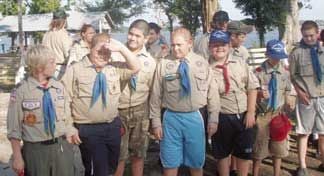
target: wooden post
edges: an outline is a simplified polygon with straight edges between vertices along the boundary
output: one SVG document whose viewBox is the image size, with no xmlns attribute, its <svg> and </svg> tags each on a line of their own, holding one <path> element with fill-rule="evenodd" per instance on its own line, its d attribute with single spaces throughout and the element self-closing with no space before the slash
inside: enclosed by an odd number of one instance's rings
<svg viewBox="0 0 324 176">
<path fill-rule="evenodd" d="M 212 18 L 215 12 L 219 10 L 220 8 L 218 0 L 201 0 L 202 5 L 203 19 L 203 31 L 204 33 L 210 31 L 211 29 L 210 23 L 212 22 Z"/>
</svg>

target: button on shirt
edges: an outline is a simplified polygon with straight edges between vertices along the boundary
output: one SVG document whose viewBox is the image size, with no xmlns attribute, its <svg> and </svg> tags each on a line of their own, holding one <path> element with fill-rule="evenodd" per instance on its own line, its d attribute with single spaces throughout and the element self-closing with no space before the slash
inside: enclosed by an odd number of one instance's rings
<svg viewBox="0 0 324 176">
<path fill-rule="evenodd" d="M 11 94 L 7 117 L 7 124 L 8 132 L 7 137 L 30 142 L 37 142 L 44 141 L 52 139 L 51 134 L 46 134 L 44 127 L 44 116 L 42 107 L 43 103 L 42 100 L 43 94 L 43 90 L 39 89 L 42 85 L 32 77 L 28 77 L 27 80 L 23 80 Z M 50 79 L 47 85 L 49 89 L 55 109 L 56 114 L 55 129 L 54 137 L 59 137 L 69 133 L 73 133 L 74 129 L 72 125 L 72 121 L 70 112 L 69 99 L 68 95 L 65 89 L 61 83 L 52 79 Z M 31 117 L 32 115 L 33 119 L 29 120 L 26 118 Z"/>
<path fill-rule="evenodd" d="M 189 66 L 189 73 L 191 89 L 191 94 L 186 97 L 181 97 L 181 89 L 179 72 L 177 72 L 180 60 L 170 56 L 162 60 L 158 64 L 155 72 L 153 86 L 150 101 L 150 117 L 152 120 L 152 128 L 161 126 L 161 108 L 165 108 L 173 111 L 182 112 L 189 112 L 196 111 L 207 105 L 210 114 L 209 118 L 209 122 L 218 122 L 219 104 L 219 99 L 218 88 L 215 81 L 212 78 L 211 71 L 206 60 L 200 56 L 192 52 L 191 52 L 185 57 L 185 61 Z"/>
<path fill-rule="evenodd" d="M 259 83 L 256 77 L 245 62 L 242 57 L 235 57 L 230 55 L 228 59 L 225 64 L 227 67 L 229 79 L 230 87 L 229 91 L 226 95 L 225 90 L 225 85 L 223 73 L 223 70 L 219 68 L 216 68 L 216 65 L 222 65 L 225 63 L 220 63 L 213 60 L 211 65 L 213 72 L 213 78 L 217 83 L 219 87 L 220 99 L 221 107 L 220 112 L 226 114 L 235 114 L 242 113 L 247 111 L 247 90 L 254 90 L 259 87 Z"/>
</svg>

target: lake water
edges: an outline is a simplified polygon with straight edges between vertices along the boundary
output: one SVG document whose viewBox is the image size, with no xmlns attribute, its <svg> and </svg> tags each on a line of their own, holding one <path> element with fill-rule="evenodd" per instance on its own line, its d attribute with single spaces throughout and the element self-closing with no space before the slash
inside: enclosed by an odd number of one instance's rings
<svg viewBox="0 0 324 176">
<path fill-rule="evenodd" d="M 244 45 L 245 46 L 248 48 L 254 47 L 258 47 L 259 46 L 259 42 L 258 35 L 256 31 L 254 31 L 249 34 L 248 34 L 245 42 Z M 6 52 L 9 50 L 11 43 L 11 38 L 7 37 L 6 35 L 2 35 L 1 37 L 0 35 L 0 53 Z M 125 33 L 111 33 L 112 37 L 124 43 L 125 43 L 127 38 L 127 34 Z M 274 31 L 270 31 L 266 33 L 265 38 L 266 42 L 269 40 L 278 38 L 278 31 L 276 30 Z M 166 31 L 164 31 L 163 30 L 162 35 L 164 35 L 168 43 L 170 43 L 169 37 L 170 33 Z M 199 34 L 195 37 L 198 37 L 202 34 Z M 16 43 L 18 42 L 16 39 Z"/>
</svg>

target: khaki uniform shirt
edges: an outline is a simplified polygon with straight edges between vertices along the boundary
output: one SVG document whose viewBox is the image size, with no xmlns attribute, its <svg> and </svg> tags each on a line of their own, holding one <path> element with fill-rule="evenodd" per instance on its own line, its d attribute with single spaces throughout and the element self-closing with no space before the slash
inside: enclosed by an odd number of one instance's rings
<svg viewBox="0 0 324 176">
<path fill-rule="evenodd" d="M 241 46 L 237 48 L 231 48 L 231 49 L 230 53 L 234 56 L 240 57 L 244 58 L 242 59 L 247 62 L 250 56 L 249 52 L 248 51 L 244 46 Z"/>
<path fill-rule="evenodd" d="M 122 90 L 121 85 L 124 82 L 129 80 L 131 73 L 126 67 L 125 63 L 117 62 L 111 62 L 110 64 L 103 68 L 102 72 L 106 75 L 107 83 L 107 106 L 105 109 L 100 97 L 92 107 L 90 107 L 91 104 L 92 92 L 97 73 L 92 64 L 87 56 L 84 59 L 77 63 L 71 65 L 67 70 L 65 75 L 63 76 L 62 81 L 66 88 L 72 101 L 71 103 L 72 115 L 75 123 L 85 124 L 94 123 L 99 123 L 110 122 L 114 120 L 114 118 L 118 116 L 118 108 L 119 98 Z"/>
<path fill-rule="evenodd" d="M 56 63 L 59 64 L 67 64 L 68 61 L 67 60 L 69 56 L 69 51 L 72 45 L 72 40 L 68 35 L 67 31 L 64 29 L 60 29 L 62 30 L 53 31 L 49 31 L 44 34 L 42 44 L 48 47 L 55 53 L 56 57 Z"/>
<path fill-rule="evenodd" d="M 284 66 L 282 63 L 279 63 L 277 69 L 272 68 L 269 63 L 266 60 L 260 67 L 256 68 L 254 73 L 258 79 L 261 86 L 261 89 L 269 89 L 268 85 L 270 80 L 271 80 L 271 73 L 275 71 L 276 72 L 277 84 L 277 107 L 280 111 L 281 106 L 282 108 L 285 103 L 286 97 L 290 95 L 291 88 L 291 84 L 289 76 L 289 72 Z M 264 113 L 270 111 L 270 109 L 268 109 L 268 104 L 267 99 L 259 99 L 261 100 L 256 103 L 258 104 L 257 108 L 259 112 Z"/>
<path fill-rule="evenodd" d="M 161 108 L 164 108 L 179 112 L 189 112 L 196 111 L 203 107 L 207 105 L 210 116 L 209 117 L 209 123 L 213 122 L 218 123 L 219 105 L 220 107 L 218 89 L 216 83 L 212 78 L 211 71 L 206 60 L 200 56 L 192 52 L 191 52 L 185 57 L 189 66 L 190 73 L 191 95 L 187 97 L 180 97 L 181 88 L 180 83 L 180 78 L 177 71 L 181 60 L 176 59 L 170 56 L 162 60 L 158 63 L 154 77 L 153 86 L 150 101 L 150 117 L 152 120 L 152 126 L 153 128 L 161 126 Z"/>
<path fill-rule="evenodd" d="M 203 57 L 207 60 L 208 60 L 210 56 L 209 47 L 209 43 L 210 33 L 206 33 L 204 34 L 199 38 L 195 40 L 194 45 L 194 49 L 193 47 L 194 52 Z"/>
<path fill-rule="evenodd" d="M 75 44 L 71 47 L 70 52 L 70 54 L 68 64 L 69 65 L 74 62 L 78 62 L 85 56 L 90 53 L 90 49 L 86 43 L 82 40 L 78 41 L 80 42 L 73 43 Z"/>
<path fill-rule="evenodd" d="M 316 76 L 313 70 L 312 62 L 310 52 L 310 48 L 305 47 L 301 43 L 300 45 L 293 49 L 293 50 L 290 55 L 289 60 L 289 67 L 291 78 L 292 83 L 296 84 L 313 98 L 317 97 L 324 96 L 324 82 L 321 83 L 323 84 L 318 85 L 316 81 Z M 324 49 L 321 45 L 318 49 L 319 63 L 320 61 L 322 71 L 324 74 Z"/>
<path fill-rule="evenodd" d="M 44 126 L 43 104 L 42 100 L 43 96 L 43 91 L 37 87 L 42 87 L 37 80 L 32 77 L 28 77 L 27 80 L 23 80 L 11 94 L 7 117 L 7 127 L 8 133 L 7 135 L 8 139 L 14 138 L 15 139 L 31 142 L 37 142 L 44 141 L 52 139 L 51 133 L 47 134 L 45 131 Z M 55 127 L 55 132 L 54 137 L 59 137 L 68 133 L 72 132 L 73 128 L 72 125 L 72 121 L 70 113 L 69 98 L 67 93 L 65 89 L 61 83 L 50 78 L 48 85 L 52 100 L 55 107 L 56 116 Z"/>
<path fill-rule="evenodd" d="M 153 44 L 145 46 L 147 47 L 147 52 L 149 52 L 154 59 L 158 62 L 158 61 L 162 56 L 162 45 L 160 43 L 160 39 L 156 40 Z"/>
<path fill-rule="evenodd" d="M 228 94 L 225 94 L 225 87 L 223 74 L 223 70 L 219 68 L 216 68 L 216 65 L 221 65 L 224 63 L 219 63 L 213 60 L 211 64 L 213 72 L 213 77 L 216 81 L 219 87 L 220 98 L 221 106 L 220 112 L 226 114 L 238 114 L 247 111 L 247 94 L 248 90 L 253 90 L 259 88 L 259 83 L 256 77 L 245 62 L 242 57 L 235 57 L 230 55 L 226 63 L 227 64 L 230 87 Z"/>
<path fill-rule="evenodd" d="M 154 72 L 155 70 L 156 65 L 155 61 L 151 56 L 146 50 L 144 46 L 143 49 L 137 54 L 137 58 L 138 60 L 141 64 L 141 69 L 137 74 L 137 76 L 136 91 L 135 91 L 131 88 L 130 83 L 127 84 L 120 97 L 120 101 L 119 108 L 123 109 L 126 108 L 133 107 L 147 102 L 152 85 Z"/>
</svg>

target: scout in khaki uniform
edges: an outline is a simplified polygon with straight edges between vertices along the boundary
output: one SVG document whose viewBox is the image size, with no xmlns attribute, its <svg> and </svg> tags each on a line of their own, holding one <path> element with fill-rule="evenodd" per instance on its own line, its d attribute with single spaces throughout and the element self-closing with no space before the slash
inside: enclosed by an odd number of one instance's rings
<svg viewBox="0 0 324 176">
<path fill-rule="evenodd" d="M 59 10 L 54 12 L 53 15 L 53 19 L 51 23 L 50 24 L 50 30 L 45 33 L 43 37 L 42 44 L 46 46 L 51 49 L 54 53 L 57 59 L 56 60 L 56 70 L 54 76 L 57 80 L 60 80 L 65 72 L 68 61 L 69 55 L 69 51 L 72 45 L 72 39 L 68 36 L 68 32 L 66 31 L 65 27 L 67 24 L 67 19 L 66 19 L 68 16 L 63 9 L 59 9 Z"/>
<path fill-rule="evenodd" d="M 202 56 L 207 60 L 209 60 L 210 56 L 208 44 L 209 46 L 209 42 L 210 34 L 213 30 L 220 30 L 227 31 L 229 21 L 229 17 L 227 12 L 225 11 L 216 11 L 213 16 L 213 20 L 211 23 L 212 30 L 204 34 L 194 42 L 194 52 Z"/>
<path fill-rule="evenodd" d="M 145 49 L 145 43 L 147 40 L 149 33 L 149 24 L 144 20 L 139 19 L 132 23 L 129 28 L 127 40 L 127 46 L 137 57 L 137 61 L 141 63 L 141 70 L 135 75 L 133 75 L 131 79 L 121 94 L 119 108 L 120 116 L 125 128 L 125 133 L 122 138 L 121 149 L 121 153 L 118 168 L 114 176 L 123 176 L 125 164 L 125 161 L 129 156 L 132 164 L 132 175 L 143 175 L 144 161 L 148 145 L 149 116 L 148 111 L 148 100 L 156 64 L 155 61 Z"/>
<path fill-rule="evenodd" d="M 70 139 L 73 131 L 72 121 L 70 117 L 70 113 L 68 95 L 66 91 L 61 83 L 51 78 L 55 71 L 55 60 L 53 52 L 46 47 L 41 45 L 36 45 L 28 51 L 26 62 L 29 68 L 30 75 L 17 86 L 11 94 L 7 118 L 8 138 L 12 144 L 13 156 L 13 168 L 16 173 L 28 176 L 52 176 L 56 175 L 65 176 L 74 176 L 73 165 L 73 158 L 72 145 L 67 142 L 66 138 Z M 23 141 L 23 146 L 21 151 L 20 141 Z"/>
<path fill-rule="evenodd" d="M 235 56 L 242 57 L 247 63 L 247 61 L 250 56 L 250 55 L 248 51 L 243 45 L 244 42 L 246 38 L 246 35 L 252 31 L 253 30 L 252 26 L 245 25 L 245 24 L 239 21 L 230 21 L 228 25 L 228 32 L 230 33 L 231 43 L 231 54 Z"/>
<path fill-rule="evenodd" d="M 78 130 L 78 135 L 73 136 L 73 143 L 80 144 L 80 149 L 85 170 L 85 175 L 90 176 L 92 172 L 97 176 L 106 176 L 113 173 L 117 166 L 120 151 L 121 133 L 121 122 L 118 116 L 118 105 L 121 92 L 121 84 L 125 81 L 129 81 L 130 75 L 136 73 L 140 70 L 140 65 L 136 62 L 136 57 L 123 45 L 110 39 L 107 34 L 101 33 L 94 36 L 92 41 L 90 54 L 81 61 L 74 64 L 68 68 L 67 72 L 62 79 L 71 99 L 72 116 L 75 126 Z M 122 63 L 109 62 L 112 55 L 116 56 L 118 55 L 123 56 L 126 62 Z"/>
<path fill-rule="evenodd" d="M 149 35 L 146 46 L 147 50 L 151 55 L 157 62 L 163 57 L 164 57 L 169 54 L 169 48 L 164 38 L 160 33 L 161 29 L 162 28 L 155 23 L 151 22 L 152 23 L 149 23 L 150 30 Z"/>
<path fill-rule="evenodd" d="M 271 119 L 284 111 L 287 106 L 289 109 L 289 97 L 291 89 L 291 85 L 289 76 L 289 72 L 280 61 L 280 60 L 288 57 L 285 52 L 284 45 L 281 41 L 276 40 L 272 40 L 267 43 L 267 48 L 266 55 L 268 58 L 260 67 L 256 68 L 255 73 L 261 86 L 258 92 L 257 105 L 257 135 L 253 153 L 254 162 L 253 175 L 258 176 L 261 163 L 263 159 L 271 155 L 273 158 L 274 176 L 280 176 L 281 158 L 288 156 L 289 153 L 288 148 L 288 136 L 284 137 L 284 139 L 280 141 L 276 141 L 270 138 L 270 131 L 269 127 Z"/>
<path fill-rule="evenodd" d="M 324 120 L 324 106 L 323 108 L 324 100 L 324 84 L 322 79 L 324 68 L 324 47 L 319 45 L 317 38 L 319 32 L 318 29 L 318 25 L 313 21 L 305 21 L 301 26 L 302 39 L 300 43 L 291 53 L 289 59 L 289 65 L 291 80 L 295 88 L 297 95 L 297 123 L 296 132 L 298 135 L 298 141 L 299 167 L 297 171 L 297 175 L 300 176 L 308 175 L 305 158 L 306 158 L 307 144 L 309 134 L 314 133 L 319 133 L 319 139 L 320 151 L 322 154 L 321 159 L 322 163 L 318 169 L 324 172 Z"/>
<path fill-rule="evenodd" d="M 71 65 L 71 63 L 78 62 L 85 56 L 90 53 L 90 47 L 93 36 L 97 33 L 96 32 L 93 26 L 89 24 L 84 24 L 81 28 L 80 32 L 81 40 L 77 41 L 76 40 L 70 50 L 69 60 L 68 61 L 68 65 Z"/>
<path fill-rule="evenodd" d="M 213 78 L 217 83 L 219 87 L 220 100 L 221 104 L 218 126 L 216 134 L 212 138 L 213 156 L 218 159 L 217 166 L 219 175 L 224 176 L 229 176 L 229 155 L 231 154 L 237 158 L 237 165 L 239 174 L 245 176 L 248 174 L 249 162 L 252 158 L 252 150 L 255 137 L 253 127 L 255 123 L 255 108 L 258 84 L 258 80 L 250 70 L 242 58 L 235 58 L 236 56 L 230 55 L 230 37 L 228 33 L 223 31 L 212 31 L 209 42 L 210 52 L 213 58 L 211 65 L 213 72 Z"/>
<path fill-rule="evenodd" d="M 172 32 L 172 39 L 171 43 L 172 49 L 172 55 L 160 61 L 156 69 L 150 101 L 150 117 L 152 121 L 152 126 L 155 137 L 161 141 L 160 146 L 160 155 L 164 171 L 164 176 L 176 176 L 179 166 L 184 165 L 189 167 L 192 176 L 202 176 L 202 169 L 205 159 L 205 134 L 203 118 L 199 111 L 202 108 L 207 105 L 209 111 L 208 128 L 208 132 L 209 136 L 213 135 L 216 130 L 216 124 L 218 123 L 219 103 L 217 84 L 211 78 L 211 71 L 206 60 L 191 51 L 192 45 L 191 33 L 186 28 L 179 28 Z M 165 109 L 163 116 L 163 125 L 161 125 L 161 108 Z"/>
</svg>

